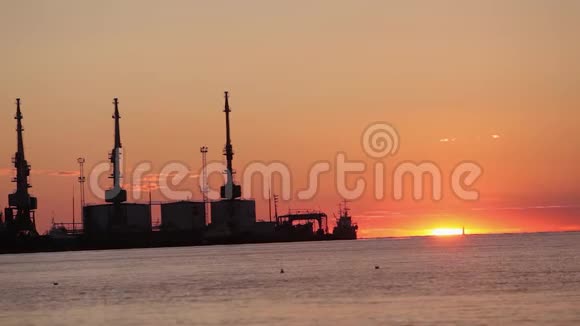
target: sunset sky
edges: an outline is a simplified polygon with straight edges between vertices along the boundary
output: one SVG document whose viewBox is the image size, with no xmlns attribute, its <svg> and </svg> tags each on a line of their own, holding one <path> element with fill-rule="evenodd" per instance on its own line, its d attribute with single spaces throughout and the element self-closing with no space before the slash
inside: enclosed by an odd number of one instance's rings
<svg viewBox="0 0 580 326">
<path fill-rule="evenodd" d="M 22 98 L 25 151 L 32 168 L 31 191 L 39 198 L 38 229 L 43 232 L 49 228 L 52 214 L 60 221 L 70 221 L 73 184 L 78 192 L 76 158 L 86 157 L 86 170 L 106 160 L 113 145 L 112 98 L 120 98 L 122 140 L 128 172 L 138 162 L 152 162 L 156 174 L 169 162 L 184 162 L 192 169 L 192 177 L 177 187 L 194 190 L 194 198 L 201 198 L 196 179 L 201 165 L 200 146 L 209 146 L 208 160 L 221 161 L 224 142 L 223 90 L 230 90 L 234 166 L 240 174 L 249 162 L 282 162 L 291 169 L 293 193 L 306 187 L 310 167 L 320 161 L 334 162 L 337 152 L 367 163 L 367 172 L 349 177 L 349 185 L 359 176 L 368 181 L 364 196 L 350 203 L 361 237 L 423 235 L 436 228 L 466 228 L 469 233 L 580 230 L 580 1 L 523 0 L 513 1 L 176 1 L 127 0 L 105 1 L 59 1 L 7 0 L 0 3 L 0 204 L 3 208 L 13 187 L 11 158 L 16 148 L 15 98 Z M 391 174 L 397 163 L 430 161 L 442 168 L 444 180 L 443 200 L 413 201 L 410 188 L 404 201 L 393 200 Z M 360 140 L 365 127 L 381 120 L 397 128 L 400 139 L 398 154 L 381 160 L 366 156 Z M 472 188 L 480 191 L 480 200 L 468 203 L 455 198 L 447 185 L 452 168 L 464 161 L 476 162 L 485 171 Z M 333 170 L 320 177 L 321 186 L 314 199 L 281 201 L 280 211 L 290 208 L 322 209 L 332 217 L 340 200 Z M 373 199 L 373 165 L 380 161 L 386 165 L 385 199 Z M 261 197 L 261 186 L 256 181 L 252 194 L 257 200 L 258 218 L 268 219 L 268 202 Z M 157 189 L 152 195 L 155 200 L 166 201 Z M 212 184 L 219 185 L 218 176 L 213 175 Z M 280 193 L 279 181 L 272 192 Z M 99 202 L 90 194 L 88 202 Z"/>
</svg>

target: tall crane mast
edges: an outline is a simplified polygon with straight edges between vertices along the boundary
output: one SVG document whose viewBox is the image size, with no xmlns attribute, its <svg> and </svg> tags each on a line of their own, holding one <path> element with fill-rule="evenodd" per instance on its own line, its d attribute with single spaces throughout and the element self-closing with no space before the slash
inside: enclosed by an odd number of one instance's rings
<svg viewBox="0 0 580 326">
<path fill-rule="evenodd" d="M 35 211 L 37 207 L 37 198 L 30 195 L 28 189 L 32 187 L 29 183 L 30 170 L 31 168 L 25 158 L 22 121 L 23 117 L 21 110 L 21 102 L 19 97 L 16 101 L 17 108 L 15 118 L 17 121 L 17 150 L 13 159 L 13 163 L 16 171 L 16 175 L 12 182 L 16 183 L 16 191 L 9 195 L 9 207 L 5 209 L 5 221 L 7 230 L 11 233 L 19 236 L 22 235 L 34 236 L 38 235 L 35 223 Z"/>
<path fill-rule="evenodd" d="M 112 174 L 108 177 L 113 180 L 113 187 L 105 192 L 105 200 L 112 203 L 119 204 L 126 201 L 127 197 L 126 192 L 121 186 L 121 152 L 122 148 L 120 132 L 120 116 L 118 106 L 119 102 L 117 98 L 114 98 L 113 105 L 114 103 L 114 113 L 112 117 L 115 121 L 114 134 L 114 146 L 109 156 L 112 167 Z"/>
<path fill-rule="evenodd" d="M 229 114 L 231 111 L 229 105 L 229 93 L 225 90 L 225 105 L 224 107 L 226 127 L 226 144 L 224 150 L 224 156 L 226 156 L 226 166 L 227 170 L 224 172 L 227 174 L 226 183 L 220 189 L 221 199 L 235 199 L 241 197 L 241 187 L 234 183 L 233 175 L 235 174 L 232 163 L 234 154 L 233 149 L 231 142 L 230 122 L 229 118 Z"/>
</svg>

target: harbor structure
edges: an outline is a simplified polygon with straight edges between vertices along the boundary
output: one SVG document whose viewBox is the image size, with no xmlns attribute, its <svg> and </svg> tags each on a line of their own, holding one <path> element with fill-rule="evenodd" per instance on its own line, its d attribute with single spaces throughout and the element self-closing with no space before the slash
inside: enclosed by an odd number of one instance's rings
<svg viewBox="0 0 580 326">
<path fill-rule="evenodd" d="M 83 219 L 84 233 L 90 237 L 96 236 L 97 237 L 115 233 L 125 233 L 148 232 L 152 232 L 151 213 L 150 206 L 146 204 L 132 203 L 126 203 L 127 199 L 127 192 L 122 186 L 121 181 L 122 177 L 121 172 L 122 147 L 120 129 L 119 101 L 115 97 L 113 101 L 114 107 L 114 113 L 112 117 L 114 120 L 114 145 L 109 157 L 112 167 L 112 172 L 109 178 L 113 180 L 111 188 L 105 191 L 105 198 L 106 204 L 88 205 L 83 208 Z"/>
<path fill-rule="evenodd" d="M 233 147 L 231 140 L 230 117 L 229 93 L 225 90 L 224 94 L 225 100 L 224 108 L 226 133 L 226 143 L 224 149 L 224 155 L 226 159 L 226 180 L 224 185 L 220 187 L 221 200 L 211 202 L 211 226 L 228 229 L 228 232 L 235 233 L 243 232 L 251 229 L 256 222 L 256 216 L 255 201 L 252 199 L 241 199 L 241 186 L 235 183 L 234 177 L 235 171 L 233 168 L 233 158 L 234 154 Z"/>
<path fill-rule="evenodd" d="M 37 236 L 35 220 L 36 198 L 28 194 L 30 169 L 24 155 L 22 116 L 19 99 L 17 102 L 17 126 L 18 146 L 13 162 L 16 169 L 16 176 L 13 181 L 18 184 L 16 191 L 9 195 L 9 206 L 4 212 L 4 221 L 0 218 L 0 252 L 91 249 L 154 247 L 213 244 L 356 239 L 358 226 L 353 222 L 345 202 L 332 234 L 328 233 L 328 218 L 324 212 L 309 210 L 289 210 L 287 215 L 278 215 L 278 196 L 273 194 L 268 202 L 274 204 L 273 213 L 270 207 L 267 219 L 257 219 L 255 200 L 241 197 L 241 186 L 237 184 L 234 177 L 233 159 L 234 153 L 231 134 L 229 95 L 226 91 L 224 108 L 226 131 L 226 142 L 223 153 L 226 161 L 224 184 L 220 188 L 220 199 L 210 201 L 208 195 L 207 171 L 204 171 L 201 189 L 203 197 L 201 201 L 152 202 L 150 192 L 148 204 L 127 202 L 127 191 L 123 188 L 122 175 L 122 149 L 118 98 L 113 99 L 114 141 L 110 156 L 112 186 L 105 192 L 104 203 L 87 205 L 84 197 L 84 159 L 78 158 L 83 227 L 78 227 L 74 217 L 74 194 L 73 199 L 73 223 L 53 223 L 53 228 L 44 236 Z M 161 223 L 152 223 L 152 205 L 160 205 Z M 37 240 L 11 241 L 9 235 L 34 235 Z M 202 166 L 207 164 L 207 146 L 199 148 L 202 155 Z M 208 207 L 211 212 L 208 221 Z"/>
<path fill-rule="evenodd" d="M 12 181 L 16 184 L 16 191 L 8 196 L 8 206 L 4 211 L 4 233 L 10 236 L 14 236 L 18 237 L 25 236 L 39 236 L 36 229 L 35 212 L 37 208 L 37 198 L 30 195 L 29 190 L 31 186 L 29 182 L 31 167 L 28 163 L 25 157 L 23 134 L 24 129 L 22 123 L 23 117 L 21 109 L 21 101 L 19 97 L 16 100 L 16 113 L 15 118 L 17 122 L 17 149 L 12 161 L 16 174 Z"/>
<path fill-rule="evenodd" d="M 178 231 L 188 231 L 203 230 L 206 226 L 206 215 L 205 208 L 206 206 L 204 201 L 179 201 L 177 202 L 161 203 L 161 231 L 173 232 Z"/>
</svg>

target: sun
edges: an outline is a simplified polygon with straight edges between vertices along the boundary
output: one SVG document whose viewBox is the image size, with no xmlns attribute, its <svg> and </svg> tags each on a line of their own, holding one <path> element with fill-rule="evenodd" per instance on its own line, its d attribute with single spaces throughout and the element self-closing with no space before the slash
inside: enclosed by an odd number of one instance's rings
<svg viewBox="0 0 580 326">
<path fill-rule="evenodd" d="M 437 228 L 432 230 L 431 231 L 431 235 L 436 236 L 448 236 L 461 235 L 464 233 L 462 228 Z"/>
</svg>

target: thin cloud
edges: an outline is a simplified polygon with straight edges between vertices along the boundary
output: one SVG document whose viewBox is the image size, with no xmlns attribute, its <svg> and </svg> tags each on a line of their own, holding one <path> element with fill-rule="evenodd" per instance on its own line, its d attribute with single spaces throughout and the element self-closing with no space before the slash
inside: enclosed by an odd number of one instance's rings
<svg viewBox="0 0 580 326">
<path fill-rule="evenodd" d="M 79 172 L 78 171 L 70 170 L 57 170 L 37 169 L 32 169 L 30 174 L 37 175 L 53 176 L 58 177 L 69 177 L 78 176 Z"/>
<path fill-rule="evenodd" d="M 484 136 L 485 137 L 479 136 L 475 137 L 475 140 L 480 141 L 485 138 L 485 139 L 490 138 L 494 140 L 498 140 L 502 138 L 503 137 L 499 134 L 495 133 L 496 134 L 492 134 Z M 454 138 L 447 137 L 443 138 L 440 138 L 438 141 L 441 143 L 455 143 L 458 139 L 459 138 Z"/>
<path fill-rule="evenodd" d="M 395 211 L 381 210 L 374 210 L 372 211 L 368 211 L 361 214 L 356 214 L 356 218 L 363 218 L 361 219 L 370 218 L 372 219 L 377 218 L 395 218 L 402 217 L 404 216 L 402 212 Z"/>
<path fill-rule="evenodd" d="M 517 210 L 535 210 L 558 209 L 580 208 L 580 205 L 537 205 L 535 206 L 527 206 L 505 207 L 501 207 L 481 208 L 483 207 L 477 208 L 472 208 L 473 211 L 494 211 Z"/>
<path fill-rule="evenodd" d="M 38 169 L 32 169 L 31 172 L 32 175 L 57 176 L 55 177 L 69 177 L 78 176 L 79 172 L 78 171 L 70 170 L 60 170 Z M 13 168 L 0 168 L 0 176 L 10 176 L 15 175 L 15 169 Z"/>
<path fill-rule="evenodd" d="M 68 177 L 75 176 L 79 176 L 79 171 L 55 171 L 57 172 L 49 173 L 49 175 L 54 176 L 59 176 Z"/>
<path fill-rule="evenodd" d="M 130 183 L 122 185 L 124 186 L 122 187 L 126 189 L 131 189 L 134 193 L 135 191 L 146 192 L 153 191 L 161 189 L 167 189 L 166 187 L 162 187 L 158 184 L 157 183 L 137 184 L 128 184 Z"/>
</svg>

